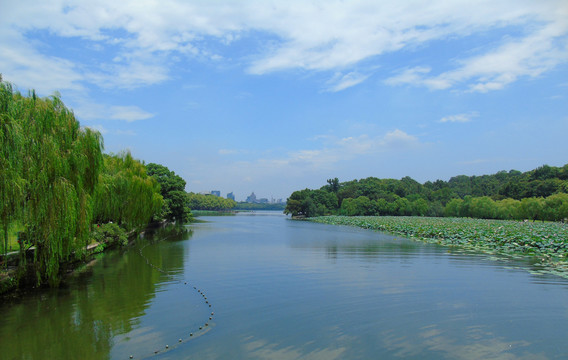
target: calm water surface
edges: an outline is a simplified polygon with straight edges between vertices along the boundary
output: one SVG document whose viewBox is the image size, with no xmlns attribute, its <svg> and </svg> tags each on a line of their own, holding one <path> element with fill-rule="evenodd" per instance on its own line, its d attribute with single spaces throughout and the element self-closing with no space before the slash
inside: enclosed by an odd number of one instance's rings
<svg viewBox="0 0 568 360">
<path fill-rule="evenodd" d="M 0 359 L 127 359 L 220 359 L 568 359 L 568 280 L 550 275 L 530 274 L 530 264 L 518 260 L 496 261 L 484 255 L 455 254 L 444 248 L 366 230 L 292 221 L 280 214 L 259 214 L 202 218 L 209 222 L 190 226 L 188 232 L 177 234 L 163 230 L 139 240 L 134 248 L 101 256 L 68 280 L 65 288 L 43 291 L 0 303 Z"/>
</svg>

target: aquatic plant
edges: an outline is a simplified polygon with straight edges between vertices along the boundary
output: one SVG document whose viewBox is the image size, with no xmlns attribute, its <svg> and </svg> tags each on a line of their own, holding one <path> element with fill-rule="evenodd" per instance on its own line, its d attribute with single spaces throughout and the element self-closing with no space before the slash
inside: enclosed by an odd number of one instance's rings
<svg viewBox="0 0 568 360">
<path fill-rule="evenodd" d="M 561 266 L 568 265 L 568 225 L 563 223 L 490 220 L 463 218 L 400 217 L 360 217 L 327 216 L 308 219 L 314 222 L 337 225 L 345 225 L 397 234 L 420 241 L 471 250 L 512 255 L 519 254 L 535 256 L 542 262 L 551 263 Z"/>
</svg>

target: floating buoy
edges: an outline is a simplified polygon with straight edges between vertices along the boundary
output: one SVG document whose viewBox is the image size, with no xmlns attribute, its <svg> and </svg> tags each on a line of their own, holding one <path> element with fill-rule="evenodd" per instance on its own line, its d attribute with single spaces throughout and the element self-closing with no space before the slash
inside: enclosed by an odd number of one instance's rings
<svg viewBox="0 0 568 360">
<path fill-rule="evenodd" d="M 133 359 L 133 355 L 129 355 L 131 356 L 128 358 Z"/>
<path fill-rule="evenodd" d="M 202 327 L 202 326 L 200 326 L 199 328 L 201 331 Z"/>
<path fill-rule="evenodd" d="M 208 325 L 208 323 L 205 323 L 206 328 Z"/>
<path fill-rule="evenodd" d="M 209 307 L 211 307 L 211 304 L 209 304 Z"/>
<path fill-rule="evenodd" d="M 192 337 L 193 335 L 193 333 L 190 333 L 189 336 Z"/>
<path fill-rule="evenodd" d="M 209 320 L 212 320 L 212 317 L 209 317 Z"/>
<path fill-rule="evenodd" d="M 181 337 L 179 340 L 180 344 L 182 341 Z"/>
<path fill-rule="evenodd" d="M 214 312 L 211 312 L 211 315 L 214 315 Z"/>
<path fill-rule="evenodd" d="M 166 349 L 170 348 L 169 347 L 169 345 L 166 345 Z"/>
</svg>

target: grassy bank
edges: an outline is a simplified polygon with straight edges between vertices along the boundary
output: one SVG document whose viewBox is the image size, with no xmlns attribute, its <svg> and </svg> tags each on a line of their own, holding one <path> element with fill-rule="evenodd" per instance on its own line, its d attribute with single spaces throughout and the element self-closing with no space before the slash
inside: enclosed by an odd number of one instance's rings
<svg viewBox="0 0 568 360">
<path fill-rule="evenodd" d="M 397 234 L 416 240 L 469 250 L 479 251 L 492 254 L 523 255 L 533 256 L 539 261 L 548 266 L 555 269 L 554 273 L 568 278 L 568 225 L 561 223 L 524 222 L 462 218 L 397 217 L 360 217 L 327 216 L 308 219 L 314 222 L 337 225 L 345 225 Z"/>
</svg>

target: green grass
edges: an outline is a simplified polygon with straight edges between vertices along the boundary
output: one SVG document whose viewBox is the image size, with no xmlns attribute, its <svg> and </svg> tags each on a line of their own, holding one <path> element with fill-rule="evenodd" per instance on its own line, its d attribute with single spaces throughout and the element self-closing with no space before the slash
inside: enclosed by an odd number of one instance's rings
<svg viewBox="0 0 568 360">
<path fill-rule="evenodd" d="M 548 222 L 527 222 L 462 218 L 395 217 L 390 216 L 380 217 L 360 217 L 326 216 L 308 219 L 314 222 L 337 225 L 345 225 L 402 235 L 415 240 L 468 250 L 479 251 L 492 254 L 521 255 L 533 256 L 542 263 L 554 269 L 553 273 L 568 278 L 568 224 Z"/>
</svg>

